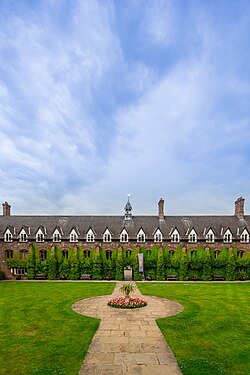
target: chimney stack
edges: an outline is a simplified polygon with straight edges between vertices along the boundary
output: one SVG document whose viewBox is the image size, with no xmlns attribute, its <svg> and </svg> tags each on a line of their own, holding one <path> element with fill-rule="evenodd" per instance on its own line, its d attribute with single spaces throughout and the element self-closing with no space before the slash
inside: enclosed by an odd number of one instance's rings
<svg viewBox="0 0 250 375">
<path fill-rule="evenodd" d="M 10 216 L 10 211 L 11 207 L 6 200 L 5 203 L 2 204 L 3 208 L 3 216 Z"/>
<path fill-rule="evenodd" d="M 158 203 L 158 211 L 159 221 L 164 221 L 164 201 L 162 197 Z"/>
<path fill-rule="evenodd" d="M 244 203 L 245 199 L 241 197 L 239 198 L 235 201 L 235 216 L 236 216 L 240 219 L 244 219 Z"/>
</svg>

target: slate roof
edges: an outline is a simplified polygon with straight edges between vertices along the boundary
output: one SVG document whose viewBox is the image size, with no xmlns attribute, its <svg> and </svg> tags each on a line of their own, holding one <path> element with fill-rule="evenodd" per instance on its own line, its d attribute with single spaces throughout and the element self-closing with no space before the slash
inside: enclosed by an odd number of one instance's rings
<svg viewBox="0 0 250 375">
<path fill-rule="evenodd" d="M 35 239 L 36 233 L 40 227 L 45 234 L 45 240 L 51 240 L 55 229 L 59 227 L 62 234 L 62 240 L 68 240 L 71 231 L 74 227 L 79 235 L 79 240 L 85 240 L 87 232 L 91 228 L 96 235 L 96 240 L 102 240 L 103 233 L 108 228 L 112 235 L 112 240 L 119 240 L 121 231 L 125 227 L 129 235 L 129 240 L 136 240 L 137 234 L 142 227 L 146 236 L 146 240 L 153 240 L 153 235 L 156 229 L 160 228 L 163 236 L 163 240 L 170 240 L 173 229 L 177 227 L 181 240 L 187 240 L 192 227 L 196 232 L 199 240 L 204 240 L 207 232 L 211 227 L 215 236 L 215 240 L 222 240 L 227 228 L 230 228 L 234 239 L 239 240 L 240 235 L 246 227 L 250 233 L 250 215 L 246 215 L 243 220 L 234 215 L 230 216 L 165 216 L 165 221 L 159 221 L 158 216 L 133 216 L 131 221 L 125 221 L 123 216 L 20 216 L 12 215 L 10 216 L 0 216 L 0 238 L 3 239 L 4 233 L 8 226 L 13 235 L 13 239 L 17 239 L 22 228 L 29 228 L 28 237 L 29 241 Z"/>
</svg>

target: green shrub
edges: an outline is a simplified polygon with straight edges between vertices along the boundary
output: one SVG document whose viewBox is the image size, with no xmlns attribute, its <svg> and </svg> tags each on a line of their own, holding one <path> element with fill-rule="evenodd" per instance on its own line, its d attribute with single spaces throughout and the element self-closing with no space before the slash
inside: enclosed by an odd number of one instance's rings
<svg viewBox="0 0 250 375">
<path fill-rule="evenodd" d="M 98 252 L 96 252 L 93 257 L 93 266 L 92 279 L 95 280 L 101 280 L 102 278 L 102 261 L 100 253 L 100 251 Z"/>
<path fill-rule="evenodd" d="M 5 279 L 5 275 L 4 271 L 0 270 L 0 280 L 4 280 Z"/>
<path fill-rule="evenodd" d="M 156 275 L 156 279 L 159 280 L 165 280 L 165 264 L 163 255 L 163 251 L 161 250 L 159 250 L 158 253 L 157 266 Z"/>
<path fill-rule="evenodd" d="M 116 280 L 123 280 L 124 278 L 124 268 L 122 252 L 123 251 L 119 250 L 118 251 L 116 262 Z"/>
</svg>

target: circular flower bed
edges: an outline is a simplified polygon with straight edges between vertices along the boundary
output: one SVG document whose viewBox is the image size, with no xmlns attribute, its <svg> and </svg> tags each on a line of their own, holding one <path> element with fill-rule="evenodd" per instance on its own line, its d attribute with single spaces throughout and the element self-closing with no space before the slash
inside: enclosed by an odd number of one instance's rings
<svg viewBox="0 0 250 375">
<path fill-rule="evenodd" d="M 132 297 L 128 298 L 121 297 L 117 297 L 110 300 L 109 300 L 107 304 L 115 308 L 121 308 L 126 309 L 138 308 L 143 307 L 147 305 L 147 303 L 144 299 Z"/>
</svg>

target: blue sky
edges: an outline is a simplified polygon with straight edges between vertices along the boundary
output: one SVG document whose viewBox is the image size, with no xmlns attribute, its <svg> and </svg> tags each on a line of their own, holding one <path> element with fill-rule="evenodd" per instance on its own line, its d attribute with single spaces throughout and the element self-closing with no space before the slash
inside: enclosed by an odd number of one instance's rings
<svg viewBox="0 0 250 375">
<path fill-rule="evenodd" d="M 0 198 L 12 204 L 12 214 L 122 214 L 128 192 L 130 193 L 134 214 L 156 214 L 158 199 L 164 197 L 166 214 L 234 214 L 234 200 L 240 196 L 246 197 L 246 212 L 250 213 L 250 5 L 249 0 L 154 0 L 101 1 L 75 0 L 0 0 Z"/>
</svg>

